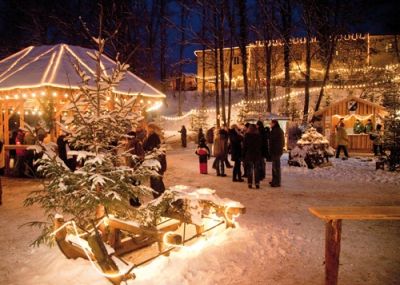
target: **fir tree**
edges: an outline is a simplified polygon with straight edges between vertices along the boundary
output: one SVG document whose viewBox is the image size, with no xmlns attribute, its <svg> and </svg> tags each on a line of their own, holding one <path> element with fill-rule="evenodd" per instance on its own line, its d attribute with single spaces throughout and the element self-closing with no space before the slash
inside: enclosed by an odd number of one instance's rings
<svg viewBox="0 0 400 285">
<path fill-rule="evenodd" d="M 244 123 L 246 119 L 250 113 L 250 107 L 248 102 L 246 101 L 242 101 L 237 117 L 237 121 L 240 123 Z"/>
<path fill-rule="evenodd" d="M 389 150 L 390 152 L 388 159 L 390 171 L 391 169 L 393 172 L 400 163 L 400 98 L 399 85 L 393 83 L 386 90 L 383 94 L 383 106 L 387 108 L 388 114 L 384 120 L 384 149 Z"/>
<path fill-rule="evenodd" d="M 207 124 L 208 116 L 205 108 L 202 108 L 198 110 L 192 115 L 191 120 L 191 129 L 197 131 L 201 128 L 204 130 L 207 129 Z"/>
<path fill-rule="evenodd" d="M 47 216 L 48 220 L 42 223 L 33 222 L 44 230 L 35 243 L 51 242 L 52 222 L 56 214 L 61 214 L 75 221 L 79 228 L 85 231 L 89 230 L 95 220 L 96 209 L 104 206 L 106 213 L 112 213 L 121 217 L 138 216 L 139 221 L 141 214 L 129 205 L 129 199 L 133 197 L 139 197 L 150 194 L 153 190 L 143 184 L 150 176 L 158 176 L 156 171 L 160 166 L 156 159 L 157 153 L 148 154 L 142 163 L 138 157 L 131 157 L 136 163 L 133 168 L 125 166 L 123 162 L 130 154 L 125 149 L 126 134 L 135 126 L 141 117 L 139 112 L 135 112 L 137 96 L 124 96 L 113 93 L 114 89 L 124 77 L 129 66 L 119 62 L 118 57 L 114 70 L 104 70 L 101 63 L 103 55 L 105 40 L 101 39 L 94 39 L 98 45 L 98 50 L 87 54 L 96 62 L 96 72 L 94 76 L 88 75 L 77 62 L 75 68 L 81 79 L 82 83 L 78 92 L 69 92 L 69 104 L 66 108 L 70 116 L 61 127 L 68 133 L 68 142 L 76 151 L 69 153 L 76 155 L 82 166 L 75 171 L 71 171 L 57 155 L 53 144 L 43 144 L 39 142 L 36 151 L 44 154 L 38 162 L 38 171 L 45 177 L 43 190 L 32 192 L 25 202 L 26 206 L 38 204 L 43 208 Z"/>
</svg>

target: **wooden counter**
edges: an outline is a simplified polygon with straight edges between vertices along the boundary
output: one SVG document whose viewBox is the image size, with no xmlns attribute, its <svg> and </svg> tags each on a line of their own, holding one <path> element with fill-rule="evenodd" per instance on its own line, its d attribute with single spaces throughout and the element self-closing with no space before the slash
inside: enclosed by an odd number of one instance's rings
<svg viewBox="0 0 400 285">
<path fill-rule="evenodd" d="M 368 153 L 369 152 L 373 152 L 372 148 L 372 142 L 369 137 L 369 134 L 349 134 L 348 136 L 349 140 L 348 149 L 349 151 L 358 152 L 364 152 Z M 335 147 L 336 149 L 336 146 L 337 148 L 335 135 L 331 135 L 331 145 Z"/>
</svg>

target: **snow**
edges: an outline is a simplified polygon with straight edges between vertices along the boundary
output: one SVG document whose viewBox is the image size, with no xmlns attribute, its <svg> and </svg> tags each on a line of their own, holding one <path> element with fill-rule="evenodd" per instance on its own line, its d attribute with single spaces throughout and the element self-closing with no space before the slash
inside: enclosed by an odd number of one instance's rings
<svg viewBox="0 0 400 285">
<path fill-rule="evenodd" d="M 215 188 L 217 196 L 238 201 L 246 207 L 246 213 L 236 219 L 240 226 L 202 240 L 195 244 L 172 252 L 169 257 L 162 257 L 133 271 L 137 277 L 131 284 L 211 284 L 276 284 L 281 285 L 304 284 L 324 284 L 324 223 L 309 213 L 308 208 L 313 206 L 376 205 L 400 205 L 399 173 L 392 173 L 375 169 L 375 163 L 364 158 L 360 159 L 353 157 L 348 160 L 331 159 L 333 166 L 314 170 L 287 166 L 287 155 L 282 158 L 283 175 L 282 188 L 268 188 L 271 166 L 267 162 L 267 179 L 261 183 L 261 190 L 248 189 L 246 183 L 231 182 L 231 170 L 225 178 L 216 176 L 209 162 L 209 175 L 201 175 L 198 171 L 198 158 L 194 154 L 193 144 L 187 149 L 167 152 L 168 167 L 164 182 L 168 186 L 185 184 L 193 188 Z M 41 219 L 44 215 L 38 207 L 24 208 L 22 202 L 29 192 L 42 188 L 39 181 L 3 178 L 3 204 L 0 208 L 0 251 L 2 255 L 0 262 L 0 284 L 32 285 L 69 284 L 110 285 L 108 280 L 97 274 L 88 261 L 80 259 L 70 260 L 65 258 L 57 247 L 30 248 L 29 244 L 39 232 L 35 229 L 19 226 L 26 222 Z M 339 284 L 361 284 L 365 285 L 400 284 L 400 224 L 396 221 L 344 221 L 343 226 Z"/>
<path fill-rule="evenodd" d="M 96 52 L 94 50 L 71 45 L 61 44 L 53 45 L 31 46 L 7 58 L 0 61 L 0 77 L 1 89 L 13 89 L 22 86 L 34 87 L 53 86 L 69 89 L 71 87 L 77 89 L 81 84 L 81 79 L 76 72 L 74 65 L 78 63 L 81 70 L 89 77 L 94 77 L 96 68 L 94 60 L 90 57 L 90 53 Z M 128 71 L 120 83 L 115 89 L 116 92 L 135 95 L 140 94 L 151 97 L 162 98 L 166 96 L 134 74 Z M 105 55 L 101 59 L 105 74 L 116 67 L 116 63 Z"/>
</svg>

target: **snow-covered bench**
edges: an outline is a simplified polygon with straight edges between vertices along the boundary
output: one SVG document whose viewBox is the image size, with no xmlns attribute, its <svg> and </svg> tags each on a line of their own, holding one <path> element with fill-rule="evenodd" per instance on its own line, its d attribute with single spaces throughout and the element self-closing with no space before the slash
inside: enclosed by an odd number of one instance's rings
<svg viewBox="0 0 400 285">
<path fill-rule="evenodd" d="M 367 206 L 363 207 L 319 207 L 309 208 L 309 210 L 312 214 L 325 221 L 326 225 L 325 259 L 325 285 L 336 285 L 338 280 L 341 233 L 341 224 L 343 219 L 352 220 L 400 220 L 400 206 Z"/>
</svg>

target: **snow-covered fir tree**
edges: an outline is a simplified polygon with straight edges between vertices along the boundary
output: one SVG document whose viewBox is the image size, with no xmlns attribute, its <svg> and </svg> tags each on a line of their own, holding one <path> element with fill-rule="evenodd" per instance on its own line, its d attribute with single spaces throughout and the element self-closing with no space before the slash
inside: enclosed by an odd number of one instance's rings
<svg viewBox="0 0 400 285">
<path fill-rule="evenodd" d="M 311 169 L 317 166 L 325 165 L 328 158 L 334 156 L 334 150 L 331 146 L 330 148 L 328 139 L 318 132 L 313 127 L 309 127 L 304 133 L 301 138 L 301 139 L 297 141 L 297 146 L 290 152 L 290 156 L 289 165 L 307 167 Z"/>
<path fill-rule="evenodd" d="M 244 123 L 246 119 L 249 115 L 251 112 L 251 110 L 248 102 L 246 101 L 242 101 L 240 105 L 240 107 L 239 111 L 237 115 L 237 122 L 242 123 Z"/>
<path fill-rule="evenodd" d="M 400 163 L 400 93 L 399 84 L 391 83 L 388 88 L 384 91 L 383 96 L 383 106 L 387 109 L 388 113 L 384 120 L 384 149 L 389 151 L 389 158 L 388 156 L 389 168 L 393 172 Z"/>
<path fill-rule="evenodd" d="M 42 158 L 37 162 L 38 170 L 44 177 L 44 189 L 33 193 L 25 200 L 25 205 L 39 204 L 44 210 L 47 215 L 48 221 L 34 224 L 42 227 L 42 235 L 36 240 L 37 244 L 52 241 L 51 233 L 54 216 L 60 214 L 74 221 L 83 231 L 88 230 L 96 219 L 95 213 L 100 207 L 104 207 L 106 213 L 111 213 L 122 217 L 136 216 L 139 221 L 141 213 L 130 206 L 129 199 L 133 197 L 139 198 L 153 191 L 143 183 L 151 176 L 158 176 L 157 170 L 160 166 L 156 159 L 158 151 L 148 154 L 143 161 L 136 156 L 132 156 L 126 149 L 125 142 L 129 131 L 134 129 L 141 116 L 138 109 L 136 96 L 124 96 L 113 93 L 114 89 L 124 77 L 129 66 L 116 60 L 116 65 L 114 69 L 105 71 L 101 65 L 105 43 L 104 39 L 94 39 L 98 45 L 98 50 L 88 54 L 96 64 L 96 72 L 94 76 L 87 74 L 77 62 L 74 66 L 82 81 L 79 91 L 69 92 L 69 103 L 66 107 L 69 116 L 61 127 L 67 134 L 67 141 L 75 151 L 68 153 L 76 156 L 81 165 L 77 170 L 71 171 L 57 155 L 54 144 L 39 144 L 36 148 L 37 153 L 43 153 Z M 129 155 L 135 163 L 134 167 L 129 167 L 125 165 L 124 161 Z"/>
<path fill-rule="evenodd" d="M 201 127 L 203 130 L 207 129 L 208 125 L 207 126 L 208 115 L 205 108 L 200 108 L 193 113 L 191 117 L 191 129 L 195 131 L 198 131 Z"/>
</svg>

